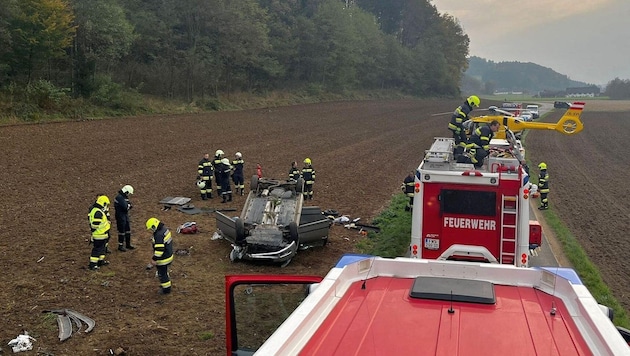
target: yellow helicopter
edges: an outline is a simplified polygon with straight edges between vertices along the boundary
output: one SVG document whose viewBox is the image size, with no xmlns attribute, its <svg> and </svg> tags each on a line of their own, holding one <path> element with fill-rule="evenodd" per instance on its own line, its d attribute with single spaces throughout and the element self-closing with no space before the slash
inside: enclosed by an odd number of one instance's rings
<svg viewBox="0 0 630 356">
<path fill-rule="evenodd" d="M 521 117 L 517 116 L 510 112 L 494 106 L 489 107 L 490 114 L 481 116 L 474 117 L 464 122 L 464 126 L 469 134 L 482 123 L 489 123 L 496 119 L 500 124 L 499 130 L 494 134 L 496 139 L 506 139 L 506 126 L 512 131 L 517 138 L 521 135 L 522 131 L 526 129 L 549 130 L 554 130 L 566 135 L 571 135 L 579 133 L 583 130 L 583 124 L 580 119 L 585 103 L 583 102 L 574 102 L 560 119 L 557 123 L 550 123 L 526 121 Z"/>
</svg>

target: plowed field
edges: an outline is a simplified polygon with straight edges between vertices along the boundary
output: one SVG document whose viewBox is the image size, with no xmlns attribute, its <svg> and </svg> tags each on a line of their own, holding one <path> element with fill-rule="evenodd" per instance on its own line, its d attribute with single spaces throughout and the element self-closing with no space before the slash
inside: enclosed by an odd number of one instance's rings
<svg viewBox="0 0 630 356">
<path fill-rule="evenodd" d="M 446 126 L 449 116 L 434 116 L 430 114 L 451 111 L 461 102 L 452 100 L 343 102 L 244 111 L 192 115 L 160 116 L 0 127 L 3 154 L 0 158 L 0 198 L 0 267 L 3 272 L 3 286 L 0 290 L 2 324 L 0 340 L 4 345 L 24 329 L 37 339 L 33 349 L 57 355 L 106 355 L 109 349 L 123 348 L 130 355 L 224 355 L 224 275 L 238 273 L 283 273 L 324 275 L 344 252 L 352 252 L 361 236 L 355 231 L 333 226 L 328 246 L 299 252 L 287 268 L 229 262 L 230 245 L 225 240 L 211 240 L 216 225 L 211 214 L 187 215 L 172 209 L 164 212 L 159 201 L 168 196 L 190 197 L 195 207 L 241 209 L 245 198 L 237 195 L 232 203 L 221 204 L 218 198 L 202 202 L 194 184 L 197 164 L 203 155 L 221 148 L 231 159 L 237 150 L 243 153 L 247 178 L 255 173 L 256 163 L 262 164 L 264 177 L 286 178 L 291 161 L 310 157 L 316 170 L 315 199 L 309 203 L 370 222 L 398 191 L 406 172 L 416 167 L 435 136 L 449 136 Z M 551 175 L 551 206 L 565 219 L 626 308 L 630 309 L 628 278 L 624 262 L 630 260 L 629 242 L 625 230 L 630 218 L 626 184 L 629 160 L 624 133 L 630 130 L 629 111 L 590 112 L 588 103 L 582 119 L 588 128 L 576 137 L 566 137 L 550 132 L 532 132 L 527 136 L 528 154 L 533 162 L 546 161 Z M 115 223 L 112 232 L 110 264 L 96 273 L 86 269 L 89 257 L 87 211 L 97 193 L 105 193 L 112 199 L 124 184 L 133 184 L 132 239 L 137 248 L 123 253 L 116 251 Z M 173 294 L 158 296 L 159 281 L 145 267 L 151 256 L 150 234 L 144 228 L 144 222 L 154 215 L 173 230 L 175 248 L 190 249 L 190 256 L 176 256 L 171 271 Z M 61 344 L 57 338 L 57 324 L 41 312 L 45 309 L 71 308 L 94 318 L 97 327 L 89 334 L 80 333 Z M 195 235 L 177 235 L 174 230 L 185 221 L 196 221 L 202 232 Z"/>
</svg>

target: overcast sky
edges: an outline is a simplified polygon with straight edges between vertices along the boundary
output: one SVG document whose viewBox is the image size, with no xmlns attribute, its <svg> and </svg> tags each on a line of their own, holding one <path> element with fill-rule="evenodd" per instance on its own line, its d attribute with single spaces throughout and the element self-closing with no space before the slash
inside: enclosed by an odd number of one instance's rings
<svg viewBox="0 0 630 356">
<path fill-rule="evenodd" d="M 604 85 L 614 78 L 630 79 L 630 0 L 479 0 L 475 1 L 453 0 L 431 0 L 440 13 L 447 13 L 457 18 L 463 29 L 470 39 L 469 54 L 497 62 L 506 61 L 530 62 L 549 68 L 574 80 Z"/>
</svg>

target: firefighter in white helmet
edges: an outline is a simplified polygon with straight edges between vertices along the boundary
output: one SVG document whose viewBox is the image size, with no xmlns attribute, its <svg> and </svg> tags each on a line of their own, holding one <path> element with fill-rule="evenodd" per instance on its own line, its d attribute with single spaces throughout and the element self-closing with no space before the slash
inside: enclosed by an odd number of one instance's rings
<svg viewBox="0 0 630 356">
<path fill-rule="evenodd" d="M 220 181 L 221 177 L 220 171 L 221 162 L 224 157 L 224 151 L 220 149 L 219 149 L 215 151 L 215 155 L 212 162 L 212 165 L 214 169 L 215 180 L 217 193 L 217 196 L 221 196 L 221 190 L 222 182 Z"/>
<path fill-rule="evenodd" d="M 131 243 L 131 234 L 129 212 L 132 207 L 132 205 L 129 199 L 130 195 L 134 194 L 134 188 L 130 185 L 125 185 L 119 191 L 114 203 L 115 210 L 115 214 L 118 236 L 118 250 L 122 252 L 135 249 L 135 248 Z"/>
<path fill-rule="evenodd" d="M 301 176 L 304 181 L 304 192 L 303 190 L 304 199 L 313 200 L 313 187 L 315 180 L 315 170 L 312 165 L 312 162 L 310 158 L 306 158 L 304 161 L 304 166 L 301 172 Z"/>
<path fill-rule="evenodd" d="M 212 181 L 214 177 L 214 169 L 213 162 L 211 161 L 208 152 L 204 156 L 199 162 L 197 169 L 197 186 L 200 190 L 200 195 L 202 200 L 213 199 L 212 190 Z"/>
<path fill-rule="evenodd" d="M 240 193 L 241 196 L 244 195 L 244 161 L 241 152 L 236 152 L 235 158 L 232 162 L 233 170 L 232 177 L 234 184 L 234 188 L 236 194 Z"/>
<path fill-rule="evenodd" d="M 232 167 L 228 158 L 223 158 L 220 165 L 218 167 L 220 174 L 221 189 L 222 203 L 226 203 L 227 202 L 232 201 L 232 191 L 230 179 L 230 176 L 232 172 Z"/>
</svg>

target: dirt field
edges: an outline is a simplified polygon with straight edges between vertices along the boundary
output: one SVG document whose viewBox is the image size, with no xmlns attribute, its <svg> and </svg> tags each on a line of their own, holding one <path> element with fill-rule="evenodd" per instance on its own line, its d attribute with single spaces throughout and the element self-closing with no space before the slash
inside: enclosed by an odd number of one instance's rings
<svg viewBox="0 0 630 356">
<path fill-rule="evenodd" d="M 56 355 L 107 355 L 107 350 L 122 347 L 130 355 L 224 355 L 224 275 L 238 273 L 280 273 L 324 275 L 343 253 L 351 252 L 360 237 L 355 231 L 333 226 L 328 246 L 300 252 L 287 268 L 229 262 L 230 244 L 223 240 L 211 240 L 215 227 L 213 215 L 186 215 L 175 210 L 163 211 L 159 201 L 168 196 L 190 196 L 197 207 L 232 207 L 240 211 L 245 198 L 238 196 L 232 203 L 220 204 L 219 200 L 201 201 L 194 183 L 197 163 L 204 153 L 222 149 L 232 158 L 235 151 L 242 151 L 248 177 L 255 173 L 255 163 L 261 163 L 265 177 L 285 178 L 292 161 L 310 157 L 317 174 L 313 204 L 370 222 L 397 192 L 406 172 L 416 167 L 435 136 L 449 136 L 445 126 L 450 117 L 429 114 L 454 110 L 459 100 L 347 102 L 185 116 L 166 116 L 0 127 L 4 153 L 0 158 L 2 203 L 0 207 L 0 267 L 4 272 L 0 309 L 3 320 L 0 337 L 5 352 L 11 352 L 5 344 L 25 329 L 37 339 L 33 349 Z M 528 153 L 534 162 L 546 160 L 551 176 L 551 204 L 569 224 L 626 308 L 630 309 L 628 275 L 623 267 L 630 254 L 624 230 L 630 218 L 625 182 L 630 156 L 626 153 L 623 132 L 630 129 L 629 111 L 590 112 L 588 103 L 583 118 L 587 129 L 576 137 L 565 137 L 548 131 L 528 134 Z M 125 183 L 133 185 L 132 235 L 136 250 L 123 253 L 115 251 L 108 257 L 112 264 L 95 273 L 86 269 L 89 257 L 87 211 L 97 193 L 107 193 L 111 200 Z M 171 269 L 174 293 L 165 297 L 157 295 L 159 284 L 152 271 L 144 270 L 151 257 L 150 235 L 144 228 L 144 222 L 154 215 L 173 230 L 186 221 L 196 221 L 203 233 L 195 235 L 174 235 L 175 248 L 190 248 L 191 256 L 177 256 Z M 45 309 L 71 308 L 97 320 L 93 333 L 75 335 L 64 343 L 58 342 L 56 322 L 42 313 Z M 113 230 L 112 250 L 116 238 Z"/>
</svg>

